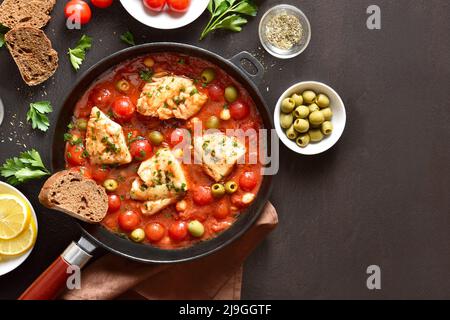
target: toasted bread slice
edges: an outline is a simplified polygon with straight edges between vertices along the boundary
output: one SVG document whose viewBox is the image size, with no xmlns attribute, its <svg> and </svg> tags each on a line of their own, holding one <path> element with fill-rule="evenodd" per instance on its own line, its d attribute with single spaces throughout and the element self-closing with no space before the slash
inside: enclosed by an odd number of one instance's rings
<svg viewBox="0 0 450 320">
<path fill-rule="evenodd" d="M 58 54 L 52 47 L 51 42 L 42 30 L 32 27 L 17 27 L 6 33 L 5 38 L 7 46 L 17 65 L 24 81 L 31 86 L 37 85 L 45 81 L 54 74 L 58 66 Z"/>
<path fill-rule="evenodd" d="M 66 170 L 57 173 L 50 177 L 45 183 L 39 195 L 39 201 L 48 208 L 60 211 L 78 219 L 90 223 L 97 223 L 103 220 L 108 210 L 108 198 L 105 189 L 97 184 L 94 180 L 85 178 L 82 174 L 72 171 Z"/>
<path fill-rule="evenodd" d="M 1 24 L 11 29 L 18 26 L 27 26 L 41 28 L 47 24 L 51 17 L 49 15 L 57 1 L 55 0 L 4 0 L 0 6 L 0 24 Z"/>
</svg>

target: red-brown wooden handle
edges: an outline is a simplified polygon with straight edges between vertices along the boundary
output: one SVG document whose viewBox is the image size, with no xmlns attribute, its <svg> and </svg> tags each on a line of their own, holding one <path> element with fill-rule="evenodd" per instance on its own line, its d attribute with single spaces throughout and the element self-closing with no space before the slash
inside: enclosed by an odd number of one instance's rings
<svg viewBox="0 0 450 320">
<path fill-rule="evenodd" d="M 92 256 L 73 241 L 66 250 L 53 262 L 51 266 L 46 269 L 19 298 L 19 300 L 48 300 L 55 299 L 62 290 L 67 287 L 66 283 L 68 278 L 72 272 L 68 270 L 68 266 L 77 266 L 81 268 L 85 265 Z M 81 238 L 80 241 L 86 242 L 85 238 Z"/>
<path fill-rule="evenodd" d="M 69 264 L 60 256 L 43 272 L 33 283 L 19 298 L 19 300 L 48 300 L 55 299 L 61 290 L 65 287 L 67 279 L 70 275 L 67 271 Z"/>
</svg>

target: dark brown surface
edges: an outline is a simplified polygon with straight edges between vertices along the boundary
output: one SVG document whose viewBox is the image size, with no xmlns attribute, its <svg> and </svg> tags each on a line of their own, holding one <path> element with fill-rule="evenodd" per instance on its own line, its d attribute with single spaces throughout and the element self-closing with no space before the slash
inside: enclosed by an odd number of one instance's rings
<svg viewBox="0 0 450 320">
<path fill-rule="evenodd" d="M 50 160 L 49 136 L 32 130 L 27 123 L 20 127 L 20 121 L 25 122 L 28 103 L 49 98 L 57 109 L 79 75 L 72 71 L 65 53 L 83 33 L 94 37 L 94 44 L 80 73 L 103 57 L 125 47 L 118 36 L 129 29 L 135 34 L 137 42 L 172 41 L 195 44 L 229 58 L 243 49 L 253 53 L 266 65 L 266 75 L 260 87 L 268 103 L 272 108 L 281 92 L 290 85 L 300 80 L 318 80 L 329 84 L 339 92 L 347 107 L 347 128 L 338 144 L 325 154 L 313 157 L 301 157 L 280 146 L 280 172 L 274 180 L 275 188 L 271 199 L 280 214 L 280 225 L 249 259 L 245 269 L 243 298 L 450 298 L 450 174 L 449 91 L 450 75 L 450 3 L 445 0 L 375 1 L 382 9 L 382 31 L 369 31 L 365 25 L 367 8 L 374 1 L 356 0 L 285 1 L 299 6 L 310 18 L 313 35 L 310 47 L 299 57 L 285 61 L 274 59 L 262 49 L 257 40 L 257 26 L 262 13 L 277 1 L 262 2 L 259 15 L 240 34 L 218 33 L 199 43 L 196 39 L 207 20 L 206 14 L 193 24 L 180 30 L 160 32 L 141 25 L 125 13 L 119 3 L 104 11 L 94 10 L 94 20 L 81 31 L 65 31 L 62 10 L 64 3 L 59 2 L 53 13 L 54 18 L 46 30 L 60 56 L 60 67 L 53 79 L 35 89 L 24 86 L 12 59 L 4 48 L 0 50 L 0 94 L 8 110 L 0 130 L 0 162 L 24 150 L 16 142 L 38 149 L 48 165 Z M 39 214 L 39 238 L 35 249 L 29 259 L 17 270 L 0 278 L 0 298 L 15 298 L 43 271 L 79 232 L 70 218 L 43 208 L 37 202 L 37 195 L 42 182 L 34 182 L 20 187 L 34 203 Z M 372 264 L 380 265 L 382 272 L 382 290 L 375 292 L 367 290 L 365 269 Z"/>
</svg>

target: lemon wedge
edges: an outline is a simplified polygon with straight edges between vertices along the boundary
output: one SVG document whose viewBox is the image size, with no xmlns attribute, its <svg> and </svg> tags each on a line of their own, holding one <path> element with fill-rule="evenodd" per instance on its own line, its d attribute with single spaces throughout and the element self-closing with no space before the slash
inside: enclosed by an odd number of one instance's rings
<svg viewBox="0 0 450 320">
<path fill-rule="evenodd" d="M 6 240 L 11 239 L 16 237 L 24 231 L 28 227 L 31 215 L 30 209 L 26 203 L 21 199 L 15 195 L 7 194 L 0 194 L 0 239 Z"/>
<path fill-rule="evenodd" d="M 16 237 L 12 239 L 5 240 L 0 238 L 0 255 L 7 256 L 12 256 L 19 255 L 29 250 L 34 244 L 36 240 L 37 234 L 36 224 L 34 220 L 35 219 L 31 219 L 28 224 L 28 228 L 21 233 Z"/>
</svg>

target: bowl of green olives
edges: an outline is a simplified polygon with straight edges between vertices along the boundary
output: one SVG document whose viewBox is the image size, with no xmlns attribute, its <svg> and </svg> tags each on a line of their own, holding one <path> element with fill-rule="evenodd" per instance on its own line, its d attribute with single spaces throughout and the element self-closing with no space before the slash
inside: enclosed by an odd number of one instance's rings
<svg viewBox="0 0 450 320">
<path fill-rule="evenodd" d="M 282 94 L 277 103 L 274 114 L 275 127 L 280 140 L 290 149 L 300 154 L 309 155 L 319 154 L 331 148 L 340 138 L 344 130 L 346 122 L 346 115 L 344 103 L 336 91 L 327 85 L 319 82 L 311 81 L 296 83 L 288 89 Z"/>
</svg>

